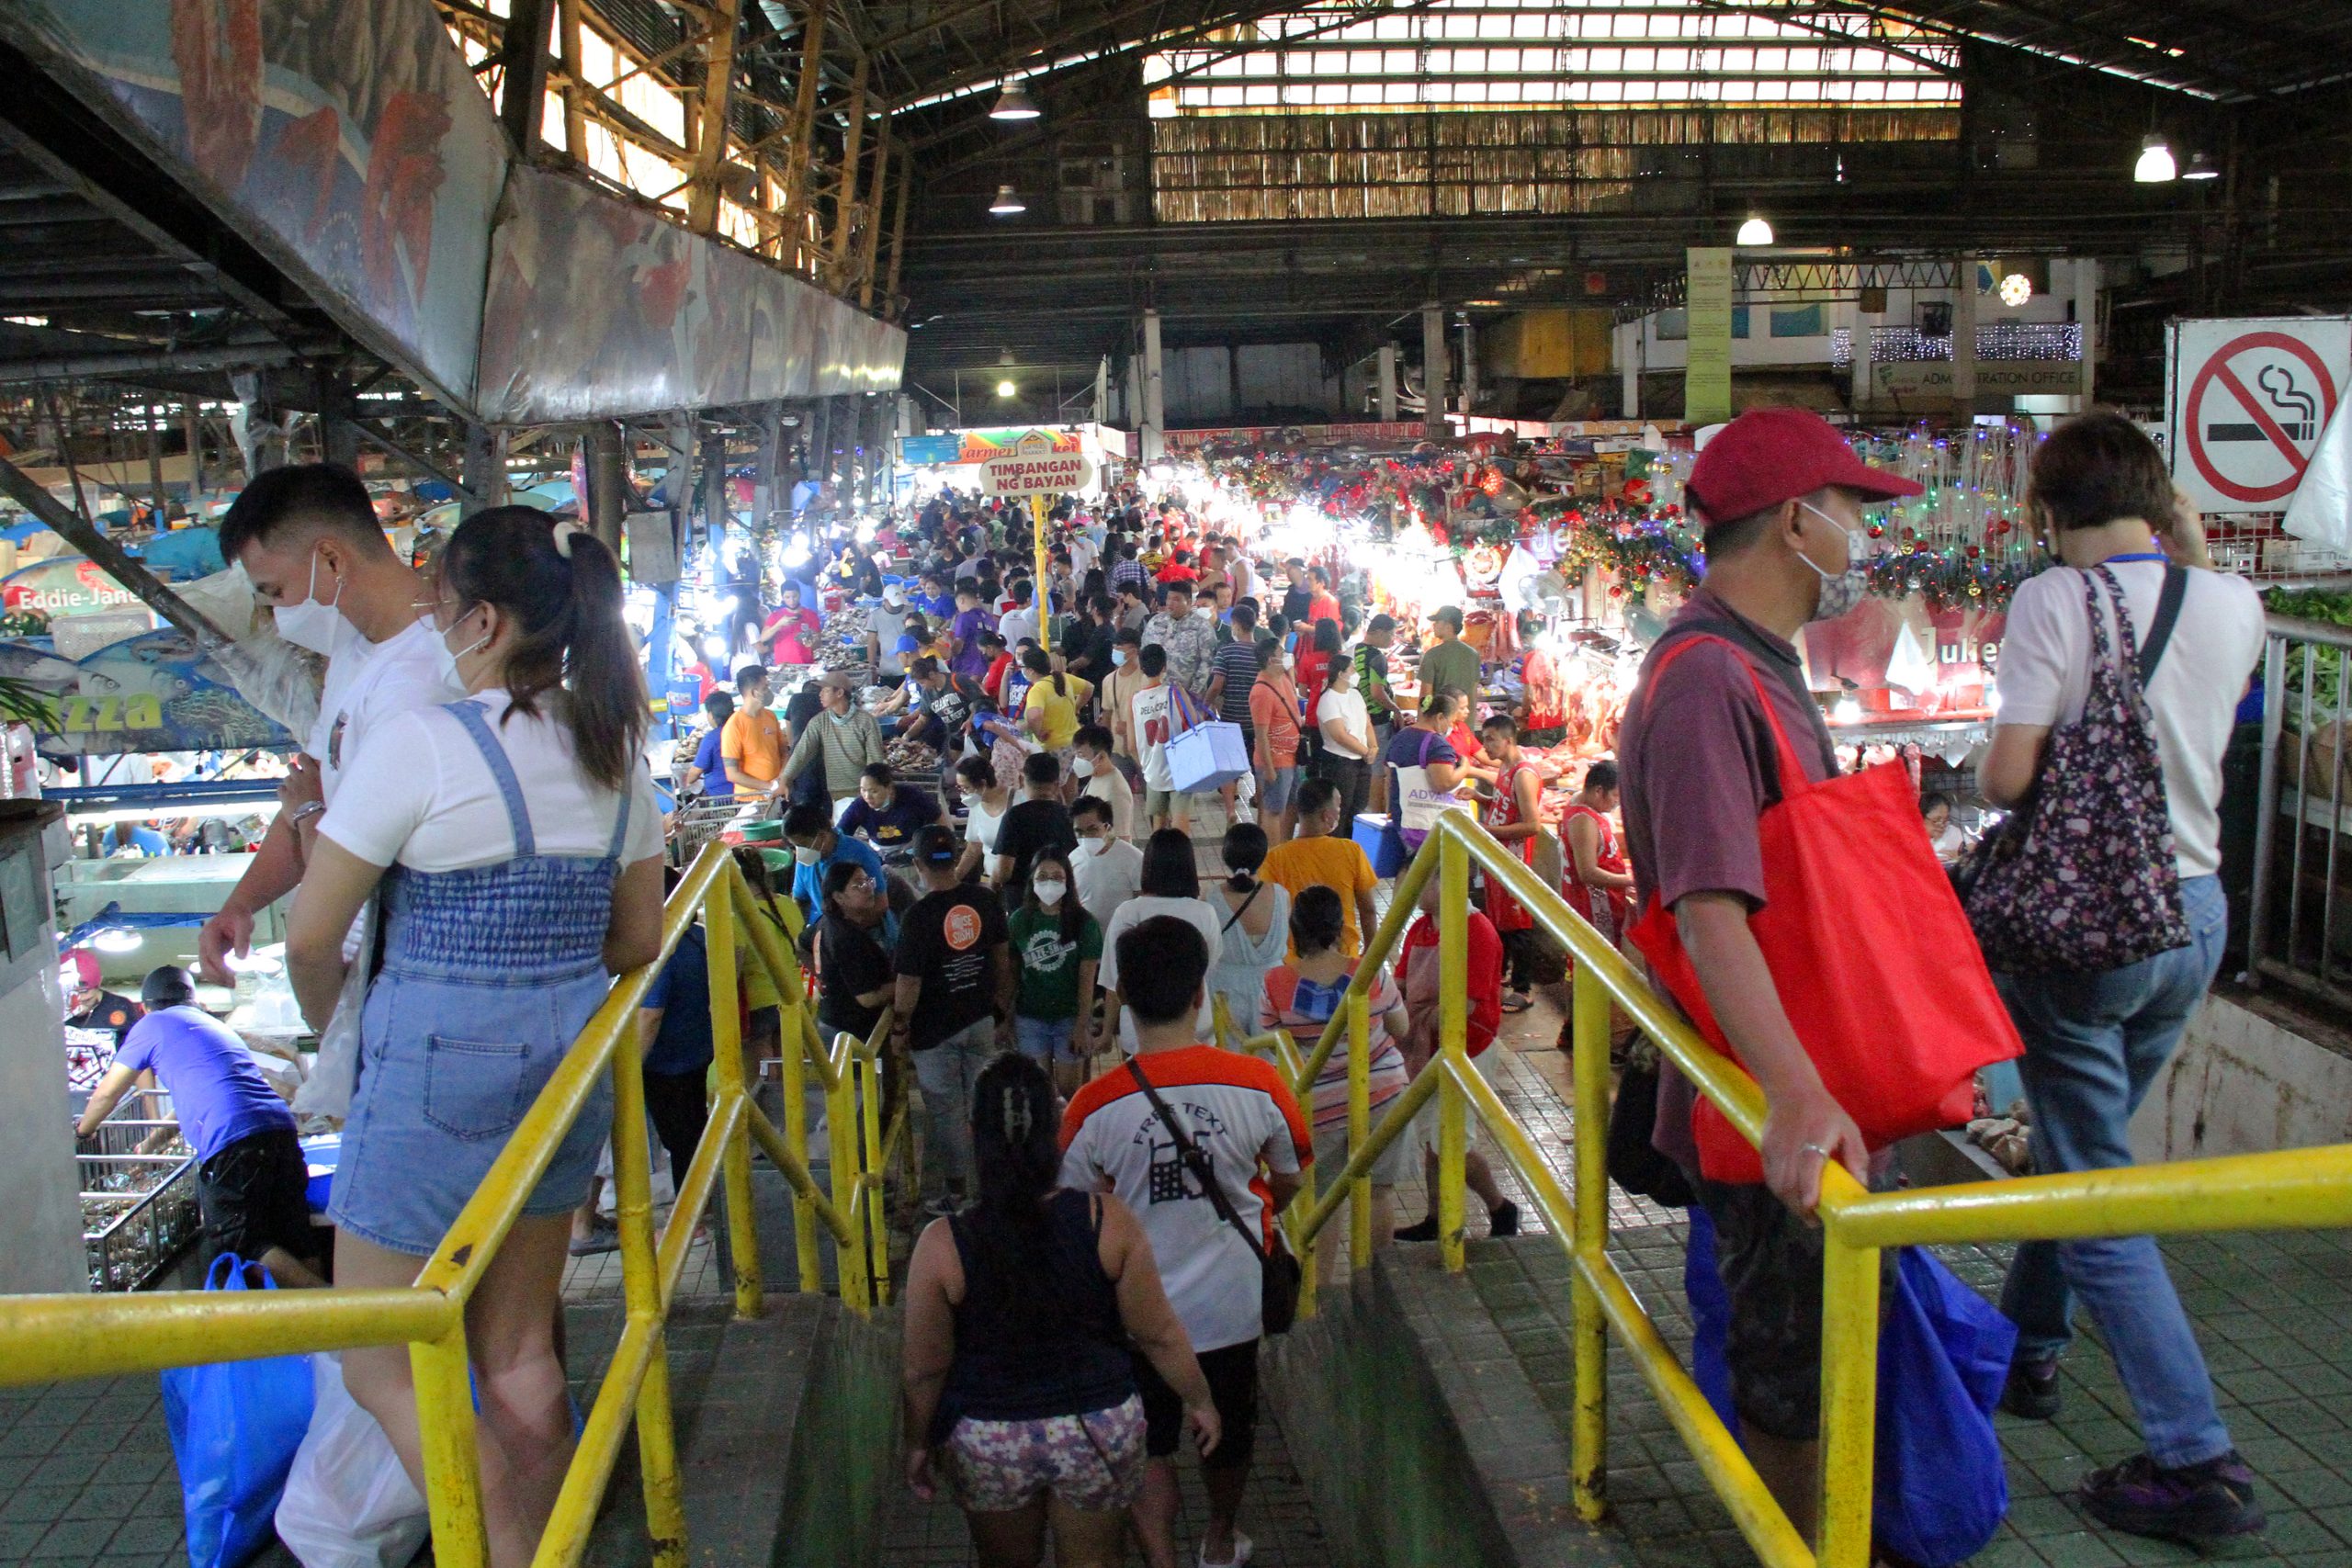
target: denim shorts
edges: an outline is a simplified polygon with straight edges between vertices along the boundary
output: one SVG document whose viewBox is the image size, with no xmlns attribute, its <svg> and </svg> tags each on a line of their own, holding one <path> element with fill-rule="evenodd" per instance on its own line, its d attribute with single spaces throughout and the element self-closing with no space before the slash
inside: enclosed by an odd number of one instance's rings
<svg viewBox="0 0 2352 1568">
<path fill-rule="evenodd" d="M 1073 1047 L 1076 1020 L 1072 1019 L 1051 1020 L 1015 1017 L 1016 1043 L 1022 1054 L 1043 1064 L 1079 1061 Z"/>
<path fill-rule="evenodd" d="M 1261 791 L 1259 805 L 1262 811 L 1279 814 L 1288 808 L 1296 795 L 1300 769 L 1295 765 L 1260 770 Z"/>
</svg>

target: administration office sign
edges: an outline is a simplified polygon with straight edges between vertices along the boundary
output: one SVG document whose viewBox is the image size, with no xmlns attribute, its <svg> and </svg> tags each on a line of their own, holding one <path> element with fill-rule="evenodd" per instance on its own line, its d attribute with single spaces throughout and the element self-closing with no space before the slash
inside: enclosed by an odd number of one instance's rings
<svg viewBox="0 0 2352 1568">
<path fill-rule="evenodd" d="M 2352 317 L 2188 320 L 2168 326 L 2166 423 L 2172 476 L 2200 510 L 2214 513 L 2283 511 L 2301 482 L 2323 432 L 2352 379 Z"/>
</svg>

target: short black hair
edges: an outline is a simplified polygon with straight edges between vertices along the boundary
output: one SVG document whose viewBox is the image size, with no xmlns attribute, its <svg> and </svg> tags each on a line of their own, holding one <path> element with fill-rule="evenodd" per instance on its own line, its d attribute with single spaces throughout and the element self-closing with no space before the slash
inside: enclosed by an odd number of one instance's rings
<svg viewBox="0 0 2352 1568">
<path fill-rule="evenodd" d="M 1120 971 L 1120 998 L 1142 1025 L 1163 1024 L 1192 1016 L 1209 964 L 1209 949 L 1199 930 L 1187 920 L 1162 914 L 1141 921 L 1120 936 L 1115 951 Z"/>
<path fill-rule="evenodd" d="M 1034 786 L 1054 785 L 1059 782 L 1061 770 L 1058 759 L 1053 751 L 1037 751 L 1027 756 L 1023 762 L 1023 775 L 1025 783 Z"/>
<path fill-rule="evenodd" d="M 145 1009 L 153 1010 L 193 1004 L 197 995 L 194 978 L 185 967 L 166 964 L 153 969 L 145 976 L 141 989 L 141 1000 Z"/>
<path fill-rule="evenodd" d="M 861 777 L 877 784 L 887 788 L 895 784 L 896 779 L 895 770 L 887 762 L 876 762 L 865 765 L 861 772 Z"/>
<path fill-rule="evenodd" d="M 1139 657 L 1139 663 L 1144 674 L 1150 677 L 1159 677 L 1165 672 L 1167 666 L 1167 654 L 1163 646 L 1156 642 L 1143 646 Z"/>
<path fill-rule="evenodd" d="M 1587 770 L 1582 787 L 1586 789 L 1598 789 L 1617 790 L 1620 784 L 1620 769 L 1615 761 L 1606 759 L 1595 761 Z"/>
<path fill-rule="evenodd" d="M 790 807 L 783 818 L 782 829 L 785 838 L 793 839 L 816 834 L 833 827 L 832 807 L 810 802 L 802 802 Z"/>
<path fill-rule="evenodd" d="M 1099 818 L 1106 827 L 1114 824 L 1115 815 L 1110 803 L 1098 795 L 1082 795 L 1071 805 L 1070 813 L 1074 827 L 1082 818 Z"/>
<path fill-rule="evenodd" d="M 1338 946 L 1345 933 L 1345 911 L 1337 889 L 1323 884 L 1312 884 L 1297 892 L 1288 923 L 1293 943 L 1302 954 L 1321 952 Z"/>
<path fill-rule="evenodd" d="M 1106 752 L 1113 750 L 1114 739 L 1109 728 L 1097 723 L 1080 727 L 1073 736 L 1073 746 Z"/>
<path fill-rule="evenodd" d="M 722 690 L 714 690 L 704 701 L 703 705 L 706 712 L 716 723 L 722 724 L 732 716 L 736 708 L 736 701 L 733 694 Z"/>
<path fill-rule="evenodd" d="M 1299 785 L 1298 808 L 1302 816 L 1313 817 L 1341 798 L 1341 792 L 1339 786 L 1328 779 L 1318 777 L 1306 779 Z"/>
<path fill-rule="evenodd" d="M 1487 716 L 1478 726 L 1479 731 L 1498 731 L 1515 739 L 1519 733 L 1519 725 L 1516 719 L 1509 714 L 1498 712 Z"/>
<path fill-rule="evenodd" d="M 751 683 L 765 681 L 769 672 L 764 666 L 755 663 L 741 666 L 734 671 L 734 679 L 739 692 Z"/>
<path fill-rule="evenodd" d="M 233 563 L 249 545 L 267 545 L 288 525 L 310 525 L 330 529 L 356 542 L 372 542 L 389 551 L 390 547 L 365 485 L 356 471 L 336 463 L 286 465 L 256 475 L 247 483 L 225 513 L 219 528 L 218 545 L 224 558 Z"/>
<path fill-rule="evenodd" d="M 1922 794 L 1919 799 L 1919 810 L 1923 818 L 1939 807 L 1951 810 L 1954 804 L 1952 798 L 1943 792 L 1929 791 Z"/>
</svg>

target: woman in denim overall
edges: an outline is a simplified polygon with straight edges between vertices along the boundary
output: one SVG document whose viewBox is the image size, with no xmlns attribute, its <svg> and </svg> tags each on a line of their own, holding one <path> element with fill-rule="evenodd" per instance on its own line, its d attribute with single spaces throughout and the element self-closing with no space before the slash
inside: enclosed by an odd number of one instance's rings
<svg viewBox="0 0 2352 1568">
<path fill-rule="evenodd" d="M 322 1024 L 341 982 L 340 932 L 378 880 L 385 884 L 383 951 L 361 1015 L 360 1068 L 328 1213 L 338 1228 L 337 1284 L 351 1287 L 405 1287 L 437 1247 L 619 974 L 658 955 L 662 910 L 658 836 L 623 869 L 633 818 L 645 837 L 641 749 L 647 707 L 611 554 L 577 525 L 524 508 L 498 508 L 472 517 L 454 533 L 439 568 L 435 623 L 469 698 L 402 718 L 359 761 L 374 774 L 323 819 L 289 927 L 288 966 L 307 1015 Z M 496 1568 L 521 1568 L 536 1548 L 572 1450 L 570 1407 L 554 1337 L 571 1210 L 582 1201 L 610 1120 L 610 1085 L 601 1081 L 557 1149 L 467 1306 L 487 1533 Z M 347 1351 L 345 1376 L 353 1396 L 377 1417 L 421 1487 L 417 1424 L 406 1347 Z M 468 864 L 469 845 L 494 841 L 501 815 L 514 844 L 511 859 Z M 483 770 L 502 809 L 483 801 Z"/>
</svg>

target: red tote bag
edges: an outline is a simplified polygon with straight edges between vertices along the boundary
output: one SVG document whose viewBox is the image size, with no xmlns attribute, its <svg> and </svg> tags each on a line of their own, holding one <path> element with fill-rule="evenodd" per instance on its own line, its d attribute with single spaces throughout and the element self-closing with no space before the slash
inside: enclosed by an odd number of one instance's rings
<svg viewBox="0 0 2352 1568">
<path fill-rule="evenodd" d="M 1755 670 L 1748 671 L 1774 734 L 1782 799 L 1763 810 L 1758 824 L 1767 903 L 1749 920 L 1792 1025 L 1829 1093 L 1855 1121 L 1871 1148 L 1966 1121 L 1973 1108 L 1973 1075 L 1979 1066 L 2021 1055 L 2023 1045 L 1994 987 L 1966 917 L 1921 827 L 1915 787 L 1901 762 L 1889 762 L 1819 783 L 1810 781 Z M 1651 903 L 1627 934 L 1708 1043 L 1737 1060 L 1707 1003 L 1670 911 Z M 1703 1096 L 1692 1116 L 1702 1176 L 1718 1182 L 1754 1184 L 1764 1180 L 1759 1154 Z M 1692 637 L 1667 652 L 1650 681 L 1690 645 L 1725 639 Z"/>
</svg>

